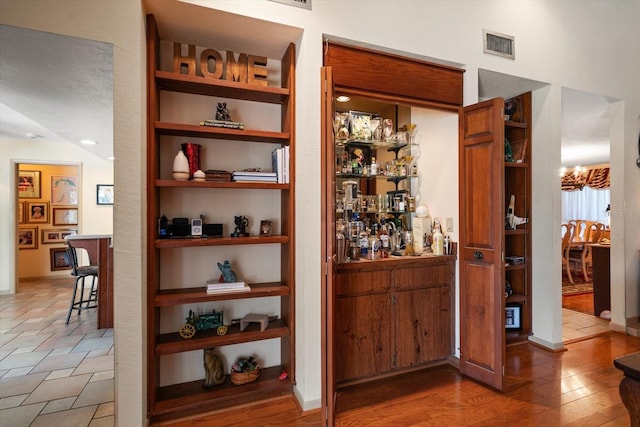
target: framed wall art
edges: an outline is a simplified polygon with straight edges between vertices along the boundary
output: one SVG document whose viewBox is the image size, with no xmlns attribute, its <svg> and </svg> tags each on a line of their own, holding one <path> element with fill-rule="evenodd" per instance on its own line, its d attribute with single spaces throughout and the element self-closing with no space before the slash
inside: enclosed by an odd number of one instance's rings
<svg viewBox="0 0 640 427">
<path fill-rule="evenodd" d="M 505 307 L 505 328 L 508 330 L 522 330 L 522 316 L 521 318 L 522 305 L 518 303 L 507 303 Z"/>
<path fill-rule="evenodd" d="M 24 199 L 30 198 L 37 199 L 41 198 L 41 171 L 34 171 L 20 170 L 18 173 L 18 192 L 19 198 Z"/>
<path fill-rule="evenodd" d="M 25 212 L 26 216 L 26 223 L 49 223 L 49 202 L 26 202 L 26 208 Z"/>
<path fill-rule="evenodd" d="M 95 187 L 97 187 L 97 205 L 113 205 L 114 201 L 113 185 L 107 184 L 99 184 Z"/>
<path fill-rule="evenodd" d="M 66 270 L 71 269 L 71 263 L 66 248 L 62 247 L 63 248 L 50 248 L 50 265 L 51 271 Z"/>
<path fill-rule="evenodd" d="M 77 235 L 77 229 L 65 229 L 60 228 L 56 229 L 41 229 L 41 243 L 46 244 L 65 243 L 65 238 L 70 235 Z"/>
<path fill-rule="evenodd" d="M 18 207 L 17 220 L 19 224 L 23 224 L 25 220 L 24 217 L 24 210 L 25 212 L 24 206 L 24 202 L 18 202 L 17 205 Z"/>
<path fill-rule="evenodd" d="M 77 176 L 51 176 L 51 205 L 72 205 L 74 206 L 78 204 L 78 180 Z"/>
<path fill-rule="evenodd" d="M 78 225 L 78 208 L 53 208 L 53 214 L 52 214 L 54 226 L 63 225 Z"/>
<path fill-rule="evenodd" d="M 18 234 L 18 249 L 38 249 L 38 227 L 34 226 L 24 227 L 19 227 Z"/>
</svg>

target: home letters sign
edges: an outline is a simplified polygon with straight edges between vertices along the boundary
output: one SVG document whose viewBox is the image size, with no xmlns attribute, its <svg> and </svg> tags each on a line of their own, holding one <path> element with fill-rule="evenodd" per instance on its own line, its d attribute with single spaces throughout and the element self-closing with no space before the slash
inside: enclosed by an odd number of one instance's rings
<svg viewBox="0 0 640 427">
<path fill-rule="evenodd" d="M 201 74 L 204 78 L 215 79 L 224 79 L 230 81 L 267 86 L 267 82 L 268 70 L 266 69 L 267 61 L 266 57 L 240 53 L 237 61 L 234 52 L 226 51 L 226 63 L 224 62 L 221 54 L 217 51 L 213 49 L 204 49 L 200 55 L 200 65 L 199 69 Z M 188 45 L 187 57 L 182 55 L 182 47 L 181 43 L 173 42 L 173 72 L 181 74 L 185 70 L 187 75 L 197 76 L 196 66 L 197 62 L 196 49 L 195 45 Z"/>
</svg>

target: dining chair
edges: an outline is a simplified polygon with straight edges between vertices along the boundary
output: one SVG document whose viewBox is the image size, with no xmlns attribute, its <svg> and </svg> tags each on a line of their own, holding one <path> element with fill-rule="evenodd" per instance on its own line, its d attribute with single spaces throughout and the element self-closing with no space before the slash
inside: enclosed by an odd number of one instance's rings
<svg viewBox="0 0 640 427">
<path fill-rule="evenodd" d="M 585 232 L 585 243 L 580 251 L 570 249 L 570 255 L 569 262 L 579 265 L 582 271 L 585 281 L 589 281 L 588 269 L 592 264 L 592 248 L 589 244 L 594 244 L 599 242 L 604 228 L 602 223 L 593 222 Z"/>
<path fill-rule="evenodd" d="M 67 243 L 67 252 L 72 270 L 71 273 L 76 279 L 66 320 L 66 324 L 69 324 L 70 317 L 73 310 L 77 310 L 79 316 L 82 309 L 97 308 L 97 293 L 96 280 L 98 276 L 98 266 L 92 265 L 88 265 L 78 266 L 78 260 L 77 251 L 71 244 Z M 91 276 L 91 286 L 87 297 L 85 300 L 85 279 Z M 77 298 L 78 288 L 80 291 L 79 299 Z"/>
<path fill-rule="evenodd" d="M 571 223 L 562 224 L 563 235 L 562 240 L 562 264 L 566 271 L 567 276 L 571 284 L 575 283 L 574 282 L 571 273 L 571 263 L 570 258 L 571 242 L 573 238 L 573 233 L 575 229 L 575 225 Z"/>
</svg>

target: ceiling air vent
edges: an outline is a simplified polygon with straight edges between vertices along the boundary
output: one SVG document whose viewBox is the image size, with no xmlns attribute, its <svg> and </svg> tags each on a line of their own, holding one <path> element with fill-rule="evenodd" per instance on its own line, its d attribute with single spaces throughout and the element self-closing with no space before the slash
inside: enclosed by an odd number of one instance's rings
<svg viewBox="0 0 640 427">
<path fill-rule="evenodd" d="M 483 30 L 484 48 L 484 53 L 496 55 L 512 59 L 515 59 L 515 53 L 514 38 L 515 37 L 487 30 Z"/>
<path fill-rule="evenodd" d="M 312 5 L 311 4 L 312 0 L 270 0 L 272 1 L 288 5 L 302 8 L 310 10 L 312 9 Z"/>
</svg>

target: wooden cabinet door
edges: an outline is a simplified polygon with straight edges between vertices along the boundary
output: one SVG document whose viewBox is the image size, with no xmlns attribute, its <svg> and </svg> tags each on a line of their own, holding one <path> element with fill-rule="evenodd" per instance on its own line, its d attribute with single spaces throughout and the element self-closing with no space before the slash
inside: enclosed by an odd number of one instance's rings
<svg viewBox="0 0 640 427">
<path fill-rule="evenodd" d="M 504 304 L 504 276 L 503 259 L 505 210 L 504 212 L 504 128 L 502 116 L 504 102 L 501 97 L 464 108 L 459 117 L 459 138 L 460 258 L 460 368 L 462 373 L 481 382 L 501 390 L 503 385 L 503 364 L 505 351 Z"/>
<path fill-rule="evenodd" d="M 450 354 L 451 323 L 450 300 L 449 286 L 441 286 L 405 291 L 395 292 L 396 303 L 395 301 L 396 364 L 396 368 L 405 368 L 425 363 L 430 361 L 447 358 Z"/>
<path fill-rule="evenodd" d="M 337 382 L 369 377 L 390 371 L 392 367 L 393 350 L 391 324 L 391 302 L 387 292 L 377 294 L 354 296 L 338 297 L 336 301 L 336 345 L 337 362 L 335 368 Z"/>
</svg>

